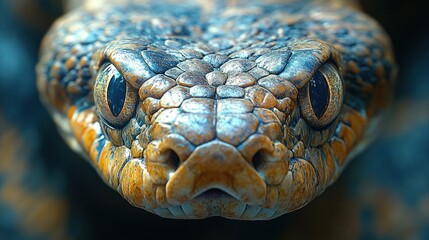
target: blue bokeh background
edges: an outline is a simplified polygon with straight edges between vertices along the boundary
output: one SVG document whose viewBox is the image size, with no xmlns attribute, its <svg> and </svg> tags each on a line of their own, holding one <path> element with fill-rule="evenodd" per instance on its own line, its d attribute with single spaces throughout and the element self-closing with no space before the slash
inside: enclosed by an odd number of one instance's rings
<svg viewBox="0 0 429 240">
<path fill-rule="evenodd" d="M 68 148 L 60 138 L 51 119 L 39 101 L 35 83 L 35 67 L 41 38 L 55 18 L 62 14 L 60 1 L 38 0 L 0 0 L 0 136 L 5 136 L 13 128 L 24 142 L 0 141 L 0 183 L 0 239 L 44 239 L 45 235 L 27 231 L 21 224 L 26 219 L 25 212 L 16 211 L 15 206 L 2 200 L 2 191 L 8 183 L 7 178 L 14 174 L 13 170 L 1 169 L 3 161 L 27 161 L 29 171 L 20 180 L 27 192 L 35 192 L 47 188 L 64 203 L 69 212 L 64 230 L 69 236 L 80 239 L 104 239 L 134 237 L 144 238 L 149 236 L 161 239 L 186 237 L 190 239 L 287 239 L 291 238 L 354 239 L 429 239 L 429 83 L 428 74 L 429 54 L 429 29 L 425 25 L 427 13 L 423 0 L 408 1 L 402 0 L 362 1 L 365 10 L 382 24 L 391 36 L 395 49 L 399 70 L 396 98 L 389 121 L 384 124 L 383 134 L 350 164 L 337 183 L 303 209 L 271 221 L 263 222 L 241 222 L 215 218 L 198 221 L 186 221 L 166 220 L 132 207 L 115 192 L 107 187 L 88 164 Z M 17 159 L 7 159 L 7 151 L 18 148 Z M 37 221 L 30 223 L 37 225 Z"/>
</svg>

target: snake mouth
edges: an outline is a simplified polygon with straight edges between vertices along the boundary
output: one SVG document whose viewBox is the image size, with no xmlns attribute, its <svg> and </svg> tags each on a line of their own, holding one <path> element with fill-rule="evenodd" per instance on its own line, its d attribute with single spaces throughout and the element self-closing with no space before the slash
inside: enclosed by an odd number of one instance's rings
<svg viewBox="0 0 429 240">
<path fill-rule="evenodd" d="M 174 218 L 204 218 L 214 216 L 220 216 L 239 220 L 245 211 L 257 213 L 270 208 L 269 204 L 273 188 L 275 190 L 287 173 L 289 159 L 285 155 L 286 149 L 282 148 L 283 144 L 262 144 L 261 136 L 255 136 L 244 142 L 242 146 L 237 147 L 216 139 L 193 148 L 188 145 L 185 139 L 175 135 L 174 142 L 170 135 L 169 141 L 152 142 L 147 150 L 145 162 L 148 180 L 144 187 L 149 191 L 153 191 L 156 196 L 151 207 L 157 214 L 168 217 L 170 213 L 160 212 L 160 207 L 165 211 L 175 212 Z M 177 212 L 186 213 L 185 215 L 176 215 Z M 249 147 L 254 150 L 249 152 Z"/>
</svg>

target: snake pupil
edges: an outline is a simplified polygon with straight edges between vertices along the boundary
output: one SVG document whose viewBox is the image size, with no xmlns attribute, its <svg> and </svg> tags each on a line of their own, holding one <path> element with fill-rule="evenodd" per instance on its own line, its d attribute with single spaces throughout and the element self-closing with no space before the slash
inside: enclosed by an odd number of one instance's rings
<svg viewBox="0 0 429 240">
<path fill-rule="evenodd" d="M 328 107 L 329 103 L 330 95 L 328 85 L 324 76 L 318 71 L 314 74 L 314 75 L 310 81 L 309 91 L 311 104 L 314 112 L 317 117 L 320 118 L 323 116 Z"/>
<path fill-rule="evenodd" d="M 121 112 L 125 102 L 126 92 L 126 82 L 119 72 L 116 72 L 112 77 L 109 83 L 107 91 L 108 104 L 111 111 L 114 116 L 117 117 L 120 113 Z"/>
</svg>

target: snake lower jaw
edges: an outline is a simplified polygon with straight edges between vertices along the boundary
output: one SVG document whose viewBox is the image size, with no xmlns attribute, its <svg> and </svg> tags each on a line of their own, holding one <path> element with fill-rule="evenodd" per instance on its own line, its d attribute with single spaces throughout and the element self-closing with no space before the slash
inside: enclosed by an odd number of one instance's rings
<svg viewBox="0 0 429 240">
<path fill-rule="evenodd" d="M 264 207 L 265 203 L 257 206 L 246 203 L 237 199 L 224 191 L 216 189 L 211 189 L 196 196 L 183 204 L 177 205 L 173 205 L 163 208 L 156 208 L 152 210 L 157 214 L 163 217 L 178 219 L 200 219 L 212 217 L 220 217 L 238 220 L 265 220 L 277 217 L 284 212 L 276 211 L 278 210 Z"/>
<path fill-rule="evenodd" d="M 146 210 L 162 217 L 174 219 L 201 219 L 213 217 L 219 217 L 236 220 L 266 220 L 275 218 L 285 213 L 287 211 L 283 208 L 279 208 L 282 204 L 279 198 L 272 198 L 272 192 L 279 196 L 281 190 L 276 186 L 267 186 L 266 188 L 268 195 L 264 196 L 264 202 L 258 205 L 254 205 L 241 201 L 235 197 L 224 191 L 216 188 L 211 189 L 196 195 L 187 201 L 186 201 L 181 204 L 169 204 L 164 197 L 164 201 L 160 199 L 167 194 L 164 186 L 152 186 L 151 189 L 146 189 L 145 199 L 150 201 L 146 202 L 147 206 Z M 151 192 L 155 193 L 156 197 L 151 198 Z"/>
</svg>

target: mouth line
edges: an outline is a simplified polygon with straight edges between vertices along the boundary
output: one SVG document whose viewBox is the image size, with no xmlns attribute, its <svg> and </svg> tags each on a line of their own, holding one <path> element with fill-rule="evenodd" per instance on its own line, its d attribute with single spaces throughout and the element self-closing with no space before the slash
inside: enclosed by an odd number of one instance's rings
<svg viewBox="0 0 429 240">
<path fill-rule="evenodd" d="M 180 218 L 193 218 L 202 219 L 212 217 L 221 217 L 230 219 L 251 220 L 257 220 L 266 219 L 266 217 L 270 218 L 278 212 L 262 205 L 260 206 L 247 203 L 241 201 L 227 193 L 219 189 L 210 189 L 192 198 L 178 206 L 183 212 L 184 215 Z"/>
<path fill-rule="evenodd" d="M 226 198 L 233 199 L 234 199 L 238 201 L 240 200 L 236 198 L 224 191 L 220 189 L 214 188 L 216 189 L 210 189 L 199 194 L 198 194 L 190 199 L 189 201 L 191 201 L 194 199 L 201 199 L 205 198 L 214 199 L 228 199 Z"/>
<path fill-rule="evenodd" d="M 189 206 L 193 206 L 197 209 L 202 206 L 200 204 L 204 205 L 203 209 L 204 214 L 203 218 L 210 217 L 229 215 L 234 218 L 238 218 L 242 215 L 244 210 L 247 208 L 248 204 L 243 202 L 224 191 L 220 189 L 216 188 L 211 188 L 191 198 L 186 202 L 180 205 L 185 209 Z M 234 206 L 240 206 L 241 210 L 234 209 L 233 205 Z"/>
</svg>

